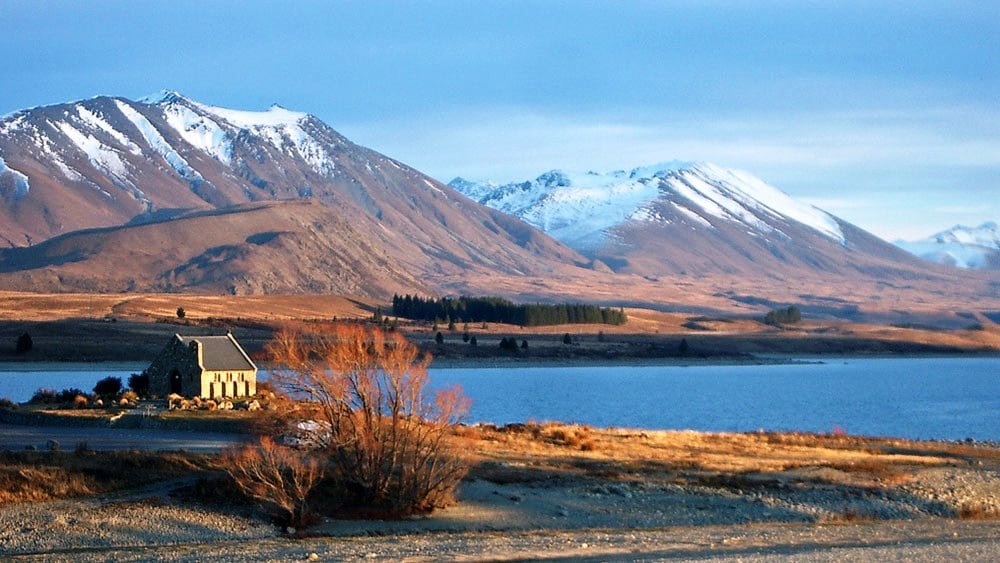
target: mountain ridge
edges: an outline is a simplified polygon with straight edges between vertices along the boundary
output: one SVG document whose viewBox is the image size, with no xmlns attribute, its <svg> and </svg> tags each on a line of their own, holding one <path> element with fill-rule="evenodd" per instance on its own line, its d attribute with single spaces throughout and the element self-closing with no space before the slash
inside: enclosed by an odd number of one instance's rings
<svg viewBox="0 0 1000 563">
<path fill-rule="evenodd" d="M 486 206 L 392 158 L 353 143 L 314 116 L 274 106 L 265 111 L 231 110 L 197 102 L 171 92 L 147 103 L 109 96 L 26 110 L 0 120 L 0 235 L 9 248 L 0 249 L 0 288 L 25 291 L 243 293 L 338 293 L 385 299 L 393 293 L 417 292 L 432 295 L 497 295 L 528 302 L 585 301 L 604 305 L 753 315 L 774 306 L 800 305 L 806 314 L 854 319 L 948 319 L 948 324 L 967 323 L 968 303 L 1000 311 L 1000 279 L 927 264 L 838 218 L 793 201 L 751 176 L 704 164 L 669 163 L 608 173 L 608 180 L 628 184 L 604 196 L 603 226 L 555 212 L 569 200 L 594 213 L 595 188 L 572 195 L 527 194 L 525 208 L 543 200 L 551 208 L 537 216 L 588 243 L 573 249 L 520 218 Z M 556 171 L 536 178 L 538 185 L 573 184 L 574 174 Z M 525 188 L 513 185 L 510 194 L 524 196 Z"/>
<path fill-rule="evenodd" d="M 905 250 L 928 261 L 964 269 L 993 270 L 1000 270 L 1000 225 L 995 221 L 988 221 L 976 227 L 958 225 L 935 234 L 923 240 L 909 241 L 895 241 L 896 245 Z"/>
<path fill-rule="evenodd" d="M 674 161 L 604 173 L 552 170 L 528 181 L 497 185 L 456 178 L 450 185 L 484 204 L 518 216 L 590 258 L 606 263 L 616 271 L 656 276 L 691 272 L 764 275 L 784 269 L 829 272 L 913 271 L 922 267 L 916 259 L 878 238 L 818 208 L 800 202 L 746 172 L 726 169 L 709 163 Z"/>
<path fill-rule="evenodd" d="M 472 202 L 445 185 L 394 159 L 353 143 L 312 115 L 273 107 L 263 112 L 232 110 L 195 102 L 173 91 L 145 103 L 109 96 L 16 112 L 0 123 L 0 155 L 5 165 L 0 180 L 0 234 L 11 247 L 27 247 L 78 230 L 155 222 L 163 218 L 266 201 L 312 199 L 323 204 L 372 240 L 374 252 L 390 256 L 395 278 L 408 281 L 422 273 L 454 274 L 464 269 L 480 269 L 515 275 L 554 271 L 585 260 L 578 254 L 514 218 Z M 19 190 L 22 176 L 27 186 Z"/>
</svg>

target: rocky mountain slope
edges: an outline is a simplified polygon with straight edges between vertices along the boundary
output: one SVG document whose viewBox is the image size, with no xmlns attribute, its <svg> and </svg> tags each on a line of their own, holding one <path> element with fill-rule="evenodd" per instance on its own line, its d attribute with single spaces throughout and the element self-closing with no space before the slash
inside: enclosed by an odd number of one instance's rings
<svg viewBox="0 0 1000 563">
<path fill-rule="evenodd" d="M 959 268 L 989 270 L 1000 270 L 1000 226 L 995 222 L 987 222 L 977 227 L 968 227 L 959 225 L 920 241 L 897 241 L 896 245 L 926 260 Z"/>
<path fill-rule="evenodd" d="M 0 257 L 8 289 L 32 289 L 24 284 L 39 283 L 51 289 L 121 288 L 121 280 L 134 278 L 137 291 L 160 288 L 253 291 L 340 291 L 382 296 L 387 287 L 427 287 L 418 281 L 426 275 L 449 276 L 478 271 L 509 275 L 548 274 L 583 260 L 579 255 L 519 220 L 468 200 L 448 187 L 399 162 L 351 142 L 313 116 L 273 106 L 266 112 L 238 111 L 201 104 L 171 91 L 139 101 L 105 97 L 17 112 L 0 120 L 0 236 L 11 249 Z M 216 248 L 248 243 L 255 256 L 269 246 L 252 243 L 279 232 L 276 242 L 287 245 L 287 232 L 304 240 L 317 236 L 307 224 L 326 225 L 327 233 L 312 251 L 338 255 L 340 269 L 373 274 L 369 289 L 354 275 L 351 281 L 321 268 L 323 258 L 299 253 L 266 263 L 227 255 Z M 161 263 L 154 270 L 118 275 L 97 266 L 116 257 L 126 240 L 137 246 L 125 254 L 154 254 Z M 205 275 L 178 275 L 176 269 L 226 262 L 237 280 L 231 283 Z M 321 206 L 277 207 L 245 206 L 256 202 L 313 199 Z M 261 267 L 286 281 L 243 280 Z M 134 226 L 118 234 L 105 231 L 71 234 L 79 230 L 127 225 Z M 290 211 L 311 213 L 294 228 L 288 225 Z M 193 266 L 167 257 L 192 259 L 216 252 Z M 119 262 L 119 267 L 138 271 L 140 262 Z M 60 235 L 69 235 L 38 249 L 34 246 Z M 143 223 L 158 225 L 145 230 L 133 227 Z M 196 215 L 225 208 L 224 214 Z"/>
<path fill-rule="evenodd" d="M 549 173 L 527 183 L 498 186 L 456 182 L 474 200 L 402 163 L 351 142 L 313 116 L 276 107 L 257 113 L 203 105 L 174 92 L 137 101 L 107 97 L 26 110 L 0 118 L 0 281 L 0 289 L 29 291 L 259 293 L 336 293 L 384 299 L 396 292 L 506 296 L 525 301 L 577 301 L 698 312 L 725 310 L 754 315 L 778 305 L 799 304 L 808 315 L 883 321 L 964 323 L 1000 308 L 1000 281 L 987 272 L 968 272 L 927 263 L 815 208 L 800 203 L 748 175 L 708 165 L 676 163 L 607 174 Z"/>
<path fill-rule="evenodd" d="M 653 276 L 676 274 L 717 274 L 779 277 L 807 272 L 843 275 L 888 276 L 919 271 L 922 267 L 913 257 L 870 234 L 815 207 L 800 202 L 751 175 L 708 164 L 674 162 L 624 171 L 573 173 L 551 171 L 529 181 L 497 186 L 457 178 L 449 184 L 482 204 L 516 215 L 580 252 L 618 271 Z"/>
</svg>

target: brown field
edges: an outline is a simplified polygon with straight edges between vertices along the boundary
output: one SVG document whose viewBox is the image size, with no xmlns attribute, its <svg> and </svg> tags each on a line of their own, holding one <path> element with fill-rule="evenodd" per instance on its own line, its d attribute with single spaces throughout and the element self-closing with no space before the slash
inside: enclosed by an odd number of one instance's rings
<svg viewBox="0 0 1000 563">
<path fill-rule="evenodd" d="M 276 322 L 293 319 L 301 320 L 368 317 L 379 303 L 370 299 L 331 295 L 294 295 L 238 296 L 178 294 L 43 294 L 0 291 L 0 320 L 47 321 L 74 319 L 163 320 L 175 319 L 178 307 L 184 308 L 188 319 L 221 318 Z"/>
<path fill-rule="evenodd" d="M 738 310 L 700 314 L 625 308 L 630 321 L 624 325 L 565 325 L 538 327 L 469 323 L 468 332 L 478 338 L 478 348 L 472 348 L 461 339 L 466 326 L 460 322 L 452 333 L 440 325 L 446 344 L 436 345 L 431 323 L 402 321 L 398 326 L 408 337 L 441 361 L 585 361 L 747 361 L 753 356 L 810 354 L 821 355 L 946 353 L 995 353 L 1000 350 L 1000 326 L 979 312 L 941 317 L 940 325 L 898 323 L 894 325 L 853 322 L 835 319 L 810 319 L 789 327 L 778 328 L 761 323 L 762 314 Z M 53 361 L 150 361 L 174 333 L 210 334 L 230 329 L 251 353 L 260 359 L 263 348 L 276 328 L 283 326 L 370 319 L 377 307 L 387 311 L 390 305 L 368 299 L 330 295 L 233 296 L 174 294 L 41 294 L 0 291 L 0 360 Z M 497 343 L 507 335 L 529 343 L 529 350 L 511 354 L 499 353 Z M 14 355 L 13 344 L 24 331 L 32 335 L 34 347 L 30 354 Z M 679 352 L 681 339 L 688 341 L 690 352 L 682 356 Z M 566 332 L 574 337 L 570 347 L 561 342 Z M 178 307 L 186 310 L 184 319 L 177 318 Z"/>
<path fill-rule="evenodd" d="M 754 479 L 773 480 L 782 476 L 791 480 L 801 480 L 805 469 L 827 469 L 826 478 L 836 477 L 841 484 L 877 487 L 907 482 L 924 468 L 975 465 L 981 462 L 1000 468 L 1000 450 L 962 445 L 840 435 L 785 433 L 710 433 L 694 431 L 656 431 L 590 427 L 555 423 L 529 424 L 499 427 L 487 426 L 467 428 L 463 435 L 471 440 L 480 466 L 490 461 L 502 460 L 511 475 L 483 475 L 490 479 L 529 479 L 529 474 L 550 472 L 585 475 L 608 479 L 655 479 L 677 482 L 725 480 Z"/>
</svg>

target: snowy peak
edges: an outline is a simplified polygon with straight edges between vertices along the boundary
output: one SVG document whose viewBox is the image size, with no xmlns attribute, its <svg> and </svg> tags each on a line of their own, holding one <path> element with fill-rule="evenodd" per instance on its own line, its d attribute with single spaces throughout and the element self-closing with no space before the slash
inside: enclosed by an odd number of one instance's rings
<svg viewBox="0 0 1000 563">
<path fill-rule="evenodd" d="M 257 200 L 330 195 L 333 185 L 356 172 L 340 170 L 338 159 L 349 159 L 358 148 L 314 116 L 274 105 L 262 111 L 235 110 L 201 103 L 170 89 L 136 100 L 106 96 L 22 110 L 0 118 L 0 223 L 10 214 L 19 216 L 9 225 L 0 225 L 0 244 L 17 245 L 28 239 L 35 241 L 73 229 L 101 225 L 166 208 L 190 209 L 222 206 Z M 359 160 L 376 162 L 379 156 L 365 154 Z M 110 205 L 112 212 L 97 209 Z M 16 209 L 11 203 L 24 200 Z"/>
<path fill-rule="evenodd" d="M 308 132 L 310 114 L 288 110 L 277 104 L 272 104 L 267 111 L 236 110 L 197 102 L 175 91 L 165 90 L 141 99 L 141 103 L 157 107 L 163 114 L 170 126 L 188 143 L 208 153 L 221 162 L 232 165 L 234 140 L 244 132 L 264 139 L 276 149 L 289 156 L 302 158 L 318 173 L 324 175 L 332 174 L 335 168 L 334 162 L 320 140 Z"/>
<path fill-rule="evenodd" d="M 897 241 L 896 245 L 921 258 L 934 262 L 966 269 L 1000 269 L 1000 227 L 997 222 L 989 221 L 977 227 L 970 227 L 959 225 L 945 231 L 940 232 L 926 239 L 917 241 Z"/>
<path fill-rule="evenodd" d="M 847 243 L 838 221 L 831 215 L 813 206 L 797 201 L 778 189 L 745 172 L 726 169 L 708 163 L 699 163 L 667 174 L 664 181 L 672 190 L 694 204 L 703 211 L 717 218 L 742 223 L 763 233 L 780 232 L 780 224 L 776 226 L 772 219 L 795 222 L 841 243 Z M 700 213 L 706 220 L 712 220 Z"/>
<path fill-rule="evenodd" d="M 977 227 L 968 227 L 960 225 L 932 236 L 931 240 L 943 244 L 954 243 L 968 245 L 976 245 L 989 248 L 1000 249 L 1000 229 L 997 222 L 989 221 Z"/>
<path fill-rule="evenodd" d="M 663 225 L 682 223 L 695 228 L 715 228 L 726 224 L 747 230 L 758 236 L 787 237 L 788 224 L 801 225 L 840 244 L 846 244 L 846 238 L 837 219 L 823 211 L 795 200 L 786 194 L 747 173 L 723 168 L 712 164 L 671 161 L 648 166 L 602 173 L 591 171 L 581 173 L 551 170 L 530 181 L 500 185 L 477 183 L 458 178 L 450 183 L 452 187 L 483 204 L 517 216 L 573 247 L 585 250 L 601 245 L 625 225 L 637 223 L 657 223 Z"/>
<path fill-rule="evenodd" d="M 186 97 L 176 91 L 164 89 L 152 94 L 140 98 L 135 102 L 153 105 L 182 101 L 189 101 Z"/>
</svg>

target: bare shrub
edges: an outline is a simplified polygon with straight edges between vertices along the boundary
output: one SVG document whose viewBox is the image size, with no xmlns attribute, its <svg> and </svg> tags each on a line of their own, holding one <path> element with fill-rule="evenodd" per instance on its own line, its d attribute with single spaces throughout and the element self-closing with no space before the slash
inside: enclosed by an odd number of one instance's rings
<svg viewBox="0 0 1000 563">
<path fill-rule="evenodd" d="M 565 446 L 583 451 L 594 451 L 595 445 L 590 435 L 590 428 L 585 426 L 573 427 L 556 426 L 547 428 L 547 432 L 545 436 L 548 441 L 555 444 Z"/>
<path fill-rule="evenodd" d="M 292 397 L 308 399 L 316 411 L 312 414 L 325 435 L 322 441 L 331 460 L 332 476 L 348 503 L 358 509 L 375 511 L 394 516 L 428 512 L 451 503 L 453 491 L 467 471 L 468 464 L 453 443 L 452 431 L 467 410 L 468 402 L 458 387 L 431 393 L 427 390 L 429 357 L 420 357 L 418 349 L 398 334 L 351 325 L 341 325 L 329 330 L 306 333 L 281 330 L 268 347 L 271 356 L 280 367 L 272 372 L 272 380 Z"/>
<path fill-rule="evenodd" d="M 258 444 L 224 451 L 223 456 L 224 467 L 240 490 L 246 495 L 263 503 L 284 523 L 298 528 L 307 525 L 311 517 L 308 501 L 309 494 L 323 475 L 323 469 L 319 460 L 312 453 L 299 451 L 276 444 L 269 438 L 263 437 Z"/>
<path fill-rule="evenodd" d="M 957 515 L 960 519 L 967 520 L 991 520 L 1000 519 L 1000 510 L 997 506 L 981 501 L 965 501 L 957 509 Z"/>
<path fill-rule="evenodd" d="M 880 520 L 880 516 L 874 512 L 868 512 L 862 511 L 854 507 L 847 507 L 835 512 L 831 513 L 819 518 L 819 522 L 826 524 L 838 524 L 865 523 L 876 522 Z"/>
</svg>

